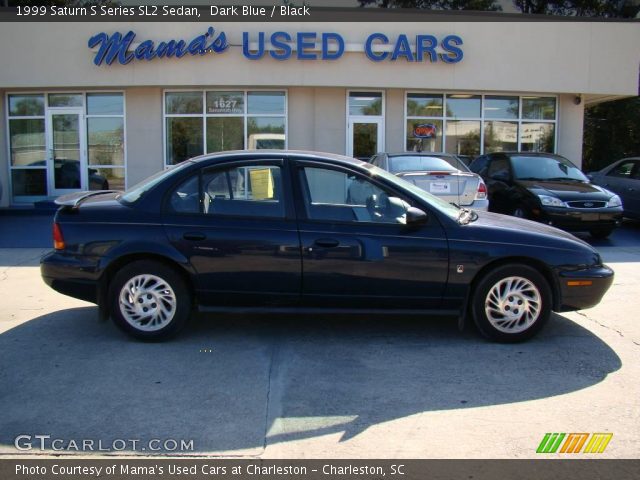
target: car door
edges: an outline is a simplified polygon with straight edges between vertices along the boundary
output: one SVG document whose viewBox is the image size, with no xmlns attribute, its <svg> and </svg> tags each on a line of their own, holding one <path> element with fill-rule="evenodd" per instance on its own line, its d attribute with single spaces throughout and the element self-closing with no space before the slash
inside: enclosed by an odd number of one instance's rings
<svg viewBox="0 0 640 480">
<path fill-rule="evenodd" d="M 636 217 L 640 215 L 640 160 L 630 159 L 618 163 L 608 170 L 601 178 L 599 183 L 606 188 L 619 195 L 622 200 L 624 209 L 626 214 Z"/>
<path fill-rule="evenodd" d="M 291 198 L 290 177 L 282 160 L 245 160 L 203 168 L 176 185 L 166 198 L 163 216 L 166 233 L 171 243 L 188 259 L 196 273 L 195 286 L 202 303 L 216 305 L 295 305 L 300 299 L 301 279 L 300 245 Z"/>
<path fill-rule="evenodd" d="M 490 158 L 484 177 L 488 189 L 490 210 L 494 212 L 509 214 L 513 211 L 514 205 L 514 194 L 512 184 L 512 175 L 510 163 L 508 157 L 504 156 L 496 156 Z"/>
<path fill-rule="evenodd" d="M 419 227 L 407 227 L 403 215 L 412 201 L 398 192 L 352 169 L 307 161 L 298 161 L 294 173 L 296 204 L 302 250 L 303 278 L 303 303 L 308 306 L 319 306 L 369 308 L 423 309 L 439 308 L 446 285 L 449 259 L 447 237 L 435 214 L 431 214 L 427 223 Z"/>
</svg>

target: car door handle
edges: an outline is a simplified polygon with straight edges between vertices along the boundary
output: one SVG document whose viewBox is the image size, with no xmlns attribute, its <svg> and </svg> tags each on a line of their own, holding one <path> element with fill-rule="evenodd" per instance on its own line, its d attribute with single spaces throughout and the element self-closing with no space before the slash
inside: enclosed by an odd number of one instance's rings
<svg viewBox="0 0 640 480">
<path fill-rule="evenodd" d="M 323 238 L 315 240 L 314 244 L 315 246 L 329 248 L 336 247 L 339 245 L 339 241 L 334 239 L 328 238 Z"/>
<path fill-rule="evenodd" d="M 193 241 L 201 241 L 206 239 L 206 235 L 202 233 L 198 232 L 188 232 L 183 234 L 183 238 L 186 240 Z"/>
</svg>

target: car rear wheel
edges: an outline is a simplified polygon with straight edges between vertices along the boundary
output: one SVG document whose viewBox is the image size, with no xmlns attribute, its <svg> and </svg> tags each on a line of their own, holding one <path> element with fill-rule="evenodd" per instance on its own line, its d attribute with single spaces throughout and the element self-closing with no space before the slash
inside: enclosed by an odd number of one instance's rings
<svg viewBox="0 0 640 480">
<path fill-rule="evenodd" d="M 185 325 L 190 315 L 191 307 L 191 297 L 183 279 L 175 270 L 159 262 L 148 260 L 139 260 L 129 264 L 117 272 L 111 283 L 109 295 L 110 311 L 115 324 L 127 333 L 141 340 L 164 340 L 177 334 Z"/>
<path fill-rule="evenodd" d="M 499 266 L 492 270 L 483 277 L 477 285 L 472 296 L 472 314 L 477 327 L 484 336 L 492 340 L 500 342 L 516 342 L 526 340 L 530 338 L 540 331 L 551 315 L 551 304 L 552 294 L 548 283 L 542 274 L 530 266 L 519 264 Z"/>
<path fill-rule="evenodd" d="M 599 229 L 594 229 L 590 230 L 590 235 L 595 238 L 598 239 L 605 239 L 609 237 L 613 231 L 615 229 L 611 228 L 597 228 Z"/>
</svg>

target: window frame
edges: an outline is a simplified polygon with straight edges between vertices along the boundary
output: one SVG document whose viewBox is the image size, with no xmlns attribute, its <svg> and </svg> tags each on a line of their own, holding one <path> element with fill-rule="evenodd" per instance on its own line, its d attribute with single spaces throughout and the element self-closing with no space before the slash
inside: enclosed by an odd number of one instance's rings
<svg viewBox="0 0 640 480">
<path fill-rule="evenodd" d="M 87 170 L 92 167 L 89 163 L 88 132 L 88 119 L 104 117 L 123 117 L 123 165 L 106 165 L 97 167 L 112 168 L 120 168 L 124 170 L 124 189 L 128 188 L 127 114 L 127 91 L 123 89 L 97 89 L 93 90 L 79 89 L 66 89 L 62 90 L 48 89 L 35 89 L 33 90 L 5 90 L 4 95 L 5 109 L 4 113 L 7 162 L 7 178 L 9 201 L 10 206 L 33 203 L 42 199 L 50 198 L 49 194 L 42 196 L 24 196 L 25 200 L 15 202 L 12 174 L 13 169 L 42 169 L 47 170 L 46 163 L 43 167 L 33 166 L 15 167 L 11 165 L 10 119 L 43 119 L 45 123 L 45 149 L 47 134 L 47 120 L 48 112 L 70 107 L 49 107 L 49 94 L 82 94 L 83 106 L 74 108 L 82 108 L 83 121 L 87 143 L 85 153 Z M 88 114 L 87 94 L 101 94 L 102 93 L 122 94 L 123 110 L 121 115 L 112 114 L 102 115 Z M 42 95 L 44 99 L 44 110 L 43 115 L 36 115 L 20 116 L 10 115 L 9 97 L 18 95 Z"/>
<path fill-rule="evenodd" d="M 403 135 L 403 151 L 407 153 L 407 121 L 412 120 L 437 120 L 442 122 L 442 149 L 436 153 L 446 153 L 446 134 L 448 121 L 480 121 L 480 148 L 478 156 L 493 153 L 502 153 L 485 151 L 485 123 L 490 121 L 516 123 L 517 127 L 517 134 L 516 151 L 521 151 L 522 146 L 521 137 L 523 124 L 540 123 L 548 123 L 554 125 L 554 143 L 552 152 L 539 152 L 544 153 L 556 154 L 558 146 L 558 125 L 560 120 L 559 115 L 559 99 L 557 94 L 514 92 L 498 92 L 486 93 L 455 91 L 438 91 L 410 89 L 404 91 L 404 101 L 403 112 L 404 116 Z M 443 95 L 442 116 L 408 116 L 407 99 L 413 94 Z M 480 117 L 447 117 L 447 102 L 448 96 L 461 95 L 480 96 Z M 555 99 L 555 116 L 553 120 L 535 119 L 524 119 L 522 115 L 523 105 L 523 99 L 529 97 L 546 97 Z M 517 118 L 485 118 L 485 97 L 514 97 L 518 99 L 518 113 Z"/>
<path fill-rule="evenodd" d="M 164 218 L 172 217 L 177 218 L 186 217 L 204 219 L 247 220 L 245 219 L 272 221 L 295 221 L 295 213 L 293 209 L 293 194 L 289 182 L 289 167 L 283 158 L 269 158 L 259 157 L 254 159 L 231 160 L 219 163 L 197 166 L 195 170 L 187 173 L 174 181 L 163 194 L 161 211 Z M 230 215 L 223 215 L 204 212 L 202 197 L 203 193 L 203 176 L 206 171 L 223 171 L 246 166 L 273 166 L 280 167 L 282 195 L 281 202 L 283 206 L 283 216 Z M 179 186 L 188 181 L 194 176 L 198 176 L 198 212 L 178 212 L 173 210 L 170 205 L 172 195 Z"/>
<path fill-rule="evenodd" d="M 162 96 L 162 112 L 163 164 L 165 169 L 166 168 L 177 163 L 168 163 L 167 134 L 167 118 L 202 118 L 202 155 L 206 155 L 216 153 L 207 151 L 207 131 L 206 122 L 207 118 L 243 118 L 243 150 L 248 152 L 248 123 L 247 119 L 251 117 L 284 117 L 285 150 L 289 149 L 289 93 L 288 88 L 234 88 L 224 87 L 220 88 L 213 87 L 205 89 L 197 88 L 163 89 Z M 242 92 L 244 96 L 243 114 L 235 113 L 231 114 L 217 113 L 210 114 L 206 112 L 206 100 L 207 92 Z M 279 92 L 284 93 L 284 113 L 280 114 L 252 114 L 248 113 L 248 98 L 249 92 Z M 202 97 L 202 112 L 189 114 L 167 114 L 166 93 L 179 93 L 181 92 L 199 92 Z"/>
<path fill-rule="evenodd" d="M 412 207 L 418 208 L 424 211 L 427 210 L 421 203 L 385 183 L 354 169 L 340 165 L 297 159 L 292 170 L 292 174 L 296 185 L 296 199 L 295 203 L 298 220 L 314 224 L 349 225 L 356 227 L 359 226 L 373 226 L 385 228 L 408 228 L 407 224 L 381 222 L 361 221 L 350 221 L 326 219 L 314 219 L 309 217 L 307 200 L 311 200 L 308 182 L 304 170 L 306 168 L 316 168 L 337 171 L 349 175 L 353 175 L 364 179 L 380 189 L 392 192 L 394 196 L 401 199 Z M 430 208 L 428 210 L 428 221 L 425 225 L 431 224 L 433 215 Z"/>
</svg>

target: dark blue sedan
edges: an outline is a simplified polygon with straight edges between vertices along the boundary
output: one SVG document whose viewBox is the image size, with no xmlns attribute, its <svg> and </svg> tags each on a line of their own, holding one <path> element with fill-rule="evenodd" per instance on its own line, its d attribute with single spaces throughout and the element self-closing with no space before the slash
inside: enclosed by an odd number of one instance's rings
<svg viewBox="0 0 640 480">
<path fill-rule="evenodd" d="M 296 311 L 432 313 L 456 316 L 460 324 L 472 318 L 481 333 L 492 340 L 510 342 L 528 339 L 541 329 L 552 313 L 596 306 L 613 281 L 613 274 L 592 247 L 568 233 L 546 225 L 492 213 L 460 209 L 373 165 L 338 155 L 288 151 L 244 151 L 202 156 L 161 172 L 125 192 L 82 192 L 57 199 L 60 206 L 54 221 L 54 251 L 42 257 L 41 270 L 45 282 L 59 292 L 98 304 L 102 316 L 111 316 L 118 326 L 139 339 L 156 340 L 176 335 L 196 308 L 202 311 Z"/>
</svg>

